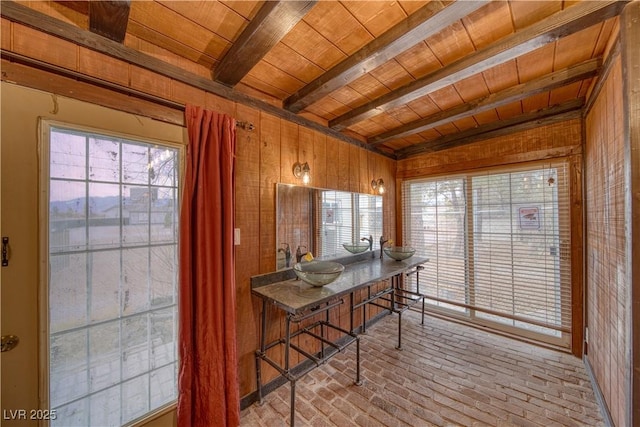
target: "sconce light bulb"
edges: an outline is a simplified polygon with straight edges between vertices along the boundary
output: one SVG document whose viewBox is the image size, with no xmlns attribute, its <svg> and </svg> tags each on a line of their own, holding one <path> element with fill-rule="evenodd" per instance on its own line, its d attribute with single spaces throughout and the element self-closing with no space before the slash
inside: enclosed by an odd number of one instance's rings
<svg viewBox="0 0 640 427">
<path fill-rule="evenodd" d="M 307 185 L 310 181 L 310 168 L 308 162 L 306 162 L 303 164 L 296 162 L 293 166 L 293 173 L 296 178 L 301 179 L 304 185 Z"/>
<path fill-rule="evenodd" d="M 377 190 L 378 194 L 382 195 L 385 191 L 385 186 L 384 182 L 382 178 L 380 178 L 377 180 L 372 181 L 372 186 L 374 190 Z"/>
</svg>

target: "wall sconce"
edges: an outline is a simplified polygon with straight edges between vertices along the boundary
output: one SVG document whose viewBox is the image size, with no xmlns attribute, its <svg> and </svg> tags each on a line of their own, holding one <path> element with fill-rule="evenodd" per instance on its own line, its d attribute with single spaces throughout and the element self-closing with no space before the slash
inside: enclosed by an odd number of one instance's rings
<svg viewBox="0 0 640 427">
<path fill-rule="evenodd" d="M 310 181 L 310 168 L 307 162 L 303 164 L 296 162 L 293 166 L 293 173 L 296 178 L 301 179 L 304 185 L 307 185 Z"/>
<path fill-rule="evenodd" d="M 371 181 L 371 187 L 373 190 L 378 192 L 378 194 L 384 194 L 385 190 L 385 186 L 384 182 L 382 178 L 377 179 L 379 180 L 375 180 L 375 179 Z"/>
</svg>

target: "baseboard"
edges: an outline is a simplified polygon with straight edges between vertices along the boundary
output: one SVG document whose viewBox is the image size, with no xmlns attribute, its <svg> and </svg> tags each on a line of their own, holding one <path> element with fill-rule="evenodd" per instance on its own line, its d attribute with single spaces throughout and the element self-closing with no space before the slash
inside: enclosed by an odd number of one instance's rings
<svg viewBox="0 0 640 427">
<path fill-rule="evenodd" d="M 276 389 L 288 382 L 288 380 L 282 376 L 279 376 L 262 386 L 262 392 L 263 398 Z M 258 395 L 257 390 L 241 398 L 240 405 L 241 410 L 245 409 L 258 400 Z M 376 323 L 384 317 L 390 314 L 388 311 L 382 311 L 367 321 L 365 326 L 368 328 Z M 311 367 L 315 363 L 310 360 L 306 360 L 292 369 L 292 371 L 301 370 Z M 361 325 L 354 330 L 357 335 L 363 330 Z M 349 337 L 347 336 L 343 338 L 346 341 Z M 338 344 L 340 345 L 342 340 L 338 340 Z"/>
<path fill-rule="evenodd" d="M 591 365 L 589 359 L 586 354 L 583 358 L 584 363 L 586 372 L 590 380 L 595 396 L 597 403 L 603 417 L 606 427 L 615 427 L 604 397 L 600 388 L 597 382 Z"/>
</svg>

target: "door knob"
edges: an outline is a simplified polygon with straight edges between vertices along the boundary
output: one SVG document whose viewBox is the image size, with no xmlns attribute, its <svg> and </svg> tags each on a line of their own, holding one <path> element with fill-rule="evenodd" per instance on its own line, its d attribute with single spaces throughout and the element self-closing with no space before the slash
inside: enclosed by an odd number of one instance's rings
<svg viewBox="0 0 640 427">
<path fill-rule="evenodd" d="M 14 335 L 3 335 L 1 338 L 1 352 L 9 351 L 13 349 L 18 345 L 19 341 L 19 337 Z"/>
</svg>

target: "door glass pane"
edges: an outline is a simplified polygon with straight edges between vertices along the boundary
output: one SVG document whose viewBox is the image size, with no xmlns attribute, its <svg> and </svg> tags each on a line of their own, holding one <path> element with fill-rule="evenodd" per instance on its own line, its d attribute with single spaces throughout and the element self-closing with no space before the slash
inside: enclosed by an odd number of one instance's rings
<svg viewBox="0 0 640 427">
<path fill-rule="evenodd" d="M 101 426 L 126 424 L 176 399 L 177 350 L 176 345 L 177 324 L 178 170 L 180 153 L 178 149 L 55 127 L 50 130 L 49 147 L 49 284 L 49 329 L 50 337 L 49 396 L 51 408 L 58 414 L 53 426 Z"/>
<path fill-rule="evenodd" d="M 50 199 L 49 208 L 49 240 L 50 250 L 52 253 L 85 249 L 87 242 L 86 213 L 87 206 L 86 189 L 86 183 L 84 182 L 61 180 L 51 180 L 49 187 L 49 195 Z"/>
<path fill-rule="evenodd" d="M 67 330 L 86 325 L 88 321 L 87 302 L 88 298 L 87 281 L 87 262 L 85 253 L 76 253 L 72 254 L 66 254 L 50 255 L 50 293 L 49 304 L 60 308 L 51 313 L 49 328 L 52 333 Z"/>
<path fill-rule="evenodd" d="M 120 314 L 120 300 L 121 296 L 120 275 L 120 260 L 121 258 L 119 250 L 103 251 L 89 252 L 87 255 L 87 264 L 90 287 L 89 292 L 90 314 L 90 318 L 92 322 L 102 321 L 117 318 Z"/>
<path fill-rule="evenodd" d="M 120 246 L 120 219 L 121 215 L 120 196 L 120 186 L 116 184 L 92 183 L 88 183 L 88 190 L 89 196 L 88 200 L 89 238 L 89 243 L 92 248 L 111 248 Z"/>
<path fill-rule="evenodd" d="M 89 180 L 96 181 L 119 182 L 120 178 L 120 161 L 119 142 L 100 138 L 89 138 L 89 156 L 88 160 L 89 166 Z"/>
</svg>

